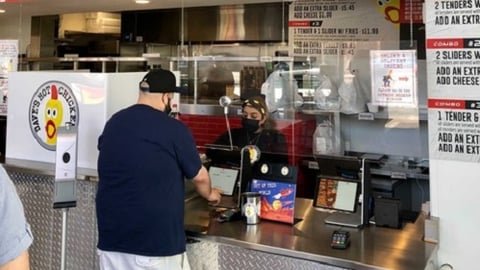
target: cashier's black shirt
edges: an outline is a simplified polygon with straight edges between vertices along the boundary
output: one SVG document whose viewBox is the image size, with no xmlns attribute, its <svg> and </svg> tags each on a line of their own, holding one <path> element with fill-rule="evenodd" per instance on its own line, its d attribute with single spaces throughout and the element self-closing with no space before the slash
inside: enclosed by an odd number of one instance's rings
<svg viewBox="0 0 480 270">
<path fill-rule="evenodd" d="M 259 133 L 252 133 L 243 128 L 235 128 L 231 130 L 232 141 L 232 145 L 241 148 L 247 145 L 256 145 L 260 150 L 260 161 L 288 164 L 288 155 L 287 144 L 285 136 L 277 130 L 263 130 Z M 211 159 L 213 164 L 226 163 L 230 163 L 230 165 L 238 165 L 239 161 L 239 157 L 233 156 L 229 156 L 227 151 L 217 151 L 209 148 L 206 152 L 207 156 Z M 228 132 L 224 132 L 214 143 L 215 145 L 228 146 L 230 145 L 230 140 Z"/>
</svg>

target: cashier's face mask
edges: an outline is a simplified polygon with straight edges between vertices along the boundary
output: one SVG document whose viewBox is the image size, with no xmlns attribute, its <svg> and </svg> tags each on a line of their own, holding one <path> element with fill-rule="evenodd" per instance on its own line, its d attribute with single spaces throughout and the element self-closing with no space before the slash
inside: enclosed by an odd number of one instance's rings
<svg viewBox="0 0 480 270">
<path fill-rule="evenodd" d="M 242 117 L 242 121 L 241 123 L 243 128 L 247 130 L 248 132 L 253 133 L 259 129 L 259 126 L 260 120 L 245 118 L 247 117 Z"/>
</svg>

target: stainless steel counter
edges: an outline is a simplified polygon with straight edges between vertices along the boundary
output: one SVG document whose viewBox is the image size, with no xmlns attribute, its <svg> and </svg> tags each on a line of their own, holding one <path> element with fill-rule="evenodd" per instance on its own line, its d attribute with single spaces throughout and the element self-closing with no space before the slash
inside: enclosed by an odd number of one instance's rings
<svg viewBox="0 0 480 270">
<path fill-rule="evenodd" d="M 337 250 L 330 248 L 329 243 L 331 234 L 338 226 L 325 225 L 324 220 L 329 214 L 317 210 L 312 207 L 312 200 L 299 198 L 296 199 L 295 216 L 299 221 L 292 225 L 262 220 L 258 225 L 247 225 L 241 220 L 219 223 L 212 217 L 216 209 L 210 208 L 204 199 L 197 197 L 191 197 L 186 200 L 185 226 L 188 233 L 195 237 L 254 250 L 353 269 L 423 269 L 436 245 L 422 241 L 424 226 L 424 218 L 421 214 L 415 223 L 405 223 L 402 229 L 395 229 L 371 226 L 360 229 L 342 228 L 351 232 L 351 244 L 349 248 L 344 250 Z"/>
<path fill-rule="evenodd" d="M 329 248 L 330 234 L 339 227 L 324 224 L 324 220 L 329 214 L 313 209 L 311 199 L 296 199 L 295 216 L 298 221 L 292 225 L 263 220 L 257 225 L 246 225 L 243 220 L 219 223 L 213 219 L 212 214 L 215 210 L 209 206 L 205 200 L 196 195 L 194 187 L 189 180 L 186 184 L 185 199 L 185 224 L 187 232 L 195 239 L 199 239 L 203 242 L 195 247 L 187 245 L 190 260 L 197 263 L 195 259 L 209 257 L 208 249 L 213 250 L 211 258 L 217 259 L 217 268 L 209 261 L 205 264 L 192 264 L 192 269 L 316 269 L 333 269 L 321 267 L 317 264 L 326 264 L 351 269 L 392 269 L 399 270 L 424 269 L 430 257 L 435 255 L 436 244 L 422 242 L 424 223 L 424 217 L 420 216 L 415 223 L 406 223 L 401 230 L 371 226 L 361 229 L 343 228 L 351 232 L 351 246 L 345 250 L 336 250 Z M 37 242 L 31 250 L 31 257 L 38 269 L 53 269 L 60 264 L 60 239 L 50 237 L 61 235 L 61 216 L 57 210 L 51 207 L 54 178 L 49 168 L 45 168 L 45 175 L 32 168 L 22 168 L 4 165 L 13 181 L 24 204 L 27 217 L 37 235 Z M 73 259 L 71 268 L 94 269 L 97 261 L 94 246 L 97 241 L 94 208 L 94 201 L 97 182 L 80 180 L 77 188 L 78 202 L 77 207 L 71 210 L 69 220 L 69 251 Z M 248 265 L 235 268 L 231 266 L 223 267 L 234 259 L 248 263 L 253 258 L 252 253 L 259 254 L 263 257 L 269 257 L 269 264 L 264 268 L 253 268 Z M 225 260 L 225 254 L 230 255 L 246 254 L 236 259 L 231 256 Z M 311 268 L 303 267 L 302 262 L 308 263 Z M 218 249 L 216 255 L 213 243 L 217 244 Z M 275 262 L 278 267 L 271 268 Z M 286 267 L 283 263 L 288 263 L 290 267 Z"/>
</svg>

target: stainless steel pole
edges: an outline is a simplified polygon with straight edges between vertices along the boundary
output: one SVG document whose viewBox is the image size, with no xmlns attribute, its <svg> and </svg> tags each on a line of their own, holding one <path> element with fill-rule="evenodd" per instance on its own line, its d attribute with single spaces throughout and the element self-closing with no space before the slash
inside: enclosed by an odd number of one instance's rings
<svg viewBox="0 0 480 270">
<path fill-rule="evenodd" d="M 61 270 L 65 270 L 66 268 L 66 247 L 67 227 L 67 222 L 68 212 L 68 208 L 62 208 L 62 230 L 61 249 Z"/>
</svg>

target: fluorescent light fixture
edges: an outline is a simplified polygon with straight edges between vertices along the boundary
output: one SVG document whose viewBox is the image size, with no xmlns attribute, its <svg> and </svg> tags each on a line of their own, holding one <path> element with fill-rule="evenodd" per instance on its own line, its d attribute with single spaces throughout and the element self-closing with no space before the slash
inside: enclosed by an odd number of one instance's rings
<svg viewBox="0 0 480 270">
<path fill-rule="evenodd" d="M 138 4 L 147 4 L 151 2 L 148 0 L 135 0 L 135 3 Z"/>
<path fill-rule="evenodd" d="M 0 13 L 5 13 L 6 11 L 2 9 L 0 9 Z"/>
</svg>

